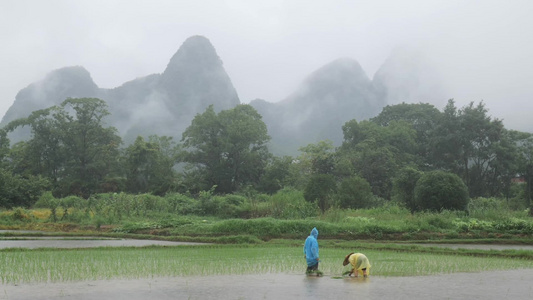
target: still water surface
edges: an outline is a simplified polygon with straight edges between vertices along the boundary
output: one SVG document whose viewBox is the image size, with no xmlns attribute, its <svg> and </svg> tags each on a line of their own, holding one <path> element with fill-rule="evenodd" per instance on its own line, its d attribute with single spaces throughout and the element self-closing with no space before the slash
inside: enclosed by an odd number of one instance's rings
<svg viewBox="0 0 533 300">
<path fill-rule="evenodd" d="M 77 299 L 81 300 L 108 299 L 142 300 L 149 299 L 165 300 L 169 299 L 270 299 L 281 300 L 304 299 L 330 300 L 337 299 L 412 299 L 500 299 L 533 299 L 533 269 L 471 273 L 461 273 L 431 276 L 405 277 L 390 277 L 372 276 L 368 278 L 346 278 L 338 279 L 328 276 L 318 278 L 297 274 L 270 274 L 188 277 L 162 278 L 123 280 L 93 281 L 87 282 L 9 285 L 0 286 L 4 290 L 0 295 L 0 299 Z"/>
<path fill-rule="evenodd" d="M 176 242 L 168 241 L 147 240 L 125 239 L 98 239 L 87 237 L 89 238 L 75 238 L 41 237 L 37 238 L 31 237 L 33 238 L 21 238 L 5 240 L 0 240 L 0 249 L 13 248 L 25 248 L 29 249 L 44 248 L 83 248 L 106 247 L 139 247 L 155 245 L 167 246 L 188 245 L 201 244 L 199 243 Z"/>
<path fill-rule="evenodd" d="M 0 284 L 0 299 L 78 299 L 82 300 L 105 299 L 143 300 L 148 299 L 164 300 L 169 299 L 273 299 L 278 300 L 301 299 L 319 299 L 323 300 L 344 299 L 454 299 L 533 299 L 533 269 L 471 273 L 461 273 L 427 276 L 405 277 L 386 277 L 374 275 L 368 278 L 339 278 L 327 275 L 323 277 L 307 277 L 302 274 L 265 274 L 137 279 L 130 280 L 120 279 L 93 281 L 8 285 Z M 171 246 L 190 244 L 177 242 L 142 240 L 45 237 L 22 237 L 12 240 L 0 240 L 0 248 L 73 248 L 163 245 Z M 491 249 L 497 250 L 512 249 L 533 250 L 533 246 L 429 244 L 426 246 L 460 248 Z"/>
</svg>

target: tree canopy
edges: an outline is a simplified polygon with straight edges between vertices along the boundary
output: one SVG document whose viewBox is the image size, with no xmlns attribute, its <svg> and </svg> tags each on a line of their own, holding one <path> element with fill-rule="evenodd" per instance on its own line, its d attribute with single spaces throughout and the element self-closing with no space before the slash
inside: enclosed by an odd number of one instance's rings
<svg viewBox="0 0 533 300">
<path fill-rule="evenodd" d="M 216 192 L 230 193 L 247 184 L 255 185 L 259 182 L 270 155 L 266 145 L 269 139 L 266 126 L 261 117 L 251 105 L 239 105 L 232 109 L 223 111 L 217 114 L 214 110 L 213 106 L 209 106 L 204 113 L 197 115 L 183 134 L 182 140 L 184 148 L 181 159 L 192 166 L 189 175 L 200 173 L 201 182 L 197 183 L 197 190 L 209 190 L 212 186 L 216 186 Z"/>
</svg>

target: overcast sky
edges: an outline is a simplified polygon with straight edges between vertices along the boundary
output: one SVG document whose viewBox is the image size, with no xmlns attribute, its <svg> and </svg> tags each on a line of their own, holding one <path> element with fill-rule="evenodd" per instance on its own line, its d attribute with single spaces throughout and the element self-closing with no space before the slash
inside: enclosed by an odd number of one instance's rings
<svg viewBox="0 0 533 300">
<path fill-rule="evenodd" d="M 85 67 L 100 88 L 112 88 L 132 79 L 163 71 L 172 56 L 186 39 L 193 35 L 204 35 L 214 46 L 243 103 L 259 98 L 275 103 L 288 96 L 311 72 L 340 57 L 348 57 L 357 60 L 371 79 L 395 47 L 410 47 L 425 54 L 440 72 L 447 90 L 447 98 L 454 98 L 459 108 L 471 101 L 484 101 L 492 117 L 503 119 L 507 128 L 533 131 L 533 52 L 533 1 L 503 0 L 499 1 L 429 0 L 412 1 L 380 0 L 358 1 L 354 0 L 304 1 L 197 0 L 193 1 L 132 0 L 120 1 L 74 0 L 70 1 L 48 0 L 0 0 L 0 117 L 11 106 L 18 91 L 58 68 L 77 65 Z"/>
</svg>

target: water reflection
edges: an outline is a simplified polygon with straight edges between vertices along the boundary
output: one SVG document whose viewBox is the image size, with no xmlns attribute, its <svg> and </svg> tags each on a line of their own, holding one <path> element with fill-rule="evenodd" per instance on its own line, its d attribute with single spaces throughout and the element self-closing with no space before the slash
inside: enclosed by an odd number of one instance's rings
<svg viewBox="0 0 533 300">
<path fill-rule="evenodd" d="M 273 299 L 277 300 L 310 299 L 330 300 L 337 299 L 363 299 L 367 300 L 378 299 L 462 299 L 533 299 L 533 288 L 531 284 L 533 269 L 472 273 L 461 273 L 431 276 L 403 277 L 385 277 L 373 275 L 368 278 L 347 278 L 335 279 L 330 276 L 318 277 L 307 277 L 303 274 L 267 274 L 189 277 L 158 278 L 127 280 L 108 280 L 85 282 L 8 285 L 2 285 L 1 299 L 126 299 L 130 300 L 153 299 L 163 300 L 172 299 Z"/>
<path fill-rule="evenodd" d="M 5 240 L 0 240 L 0 249 L 11 248 L 25 248 L 29 249 L 44 248 L 84 248 L 107 247 L 141 247 L 155 245 L 168 246 L 189 245 L 200 244 L 198 243 L 175 242 L 169 241 L 146 240 L 124 239 L 104 239 L 84 238 L 68 239 L 53 237 L 42 237 L 40 238 L 21 238 Z"/>
</svg>

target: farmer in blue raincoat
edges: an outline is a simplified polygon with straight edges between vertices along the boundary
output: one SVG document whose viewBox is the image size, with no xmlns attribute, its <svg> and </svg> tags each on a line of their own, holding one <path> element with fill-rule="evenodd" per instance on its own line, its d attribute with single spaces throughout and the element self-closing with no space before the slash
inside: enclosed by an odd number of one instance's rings
<svg viewBox="0 0 533 300">
<path fill-rule="evenodd" d="M 310 234 L 305 241 L 304 248 L 303 247 L 304 254 L 304 258 L 305 256 L 308 265 L 306 273 L 309 274 L 315 272 L 319 275 L 322 273 L 318 271 L 319 257 L 319 248 L 317 239 L 318 235 L 318 230 L 315 228 L 313 228 Z"/>
</svg>

